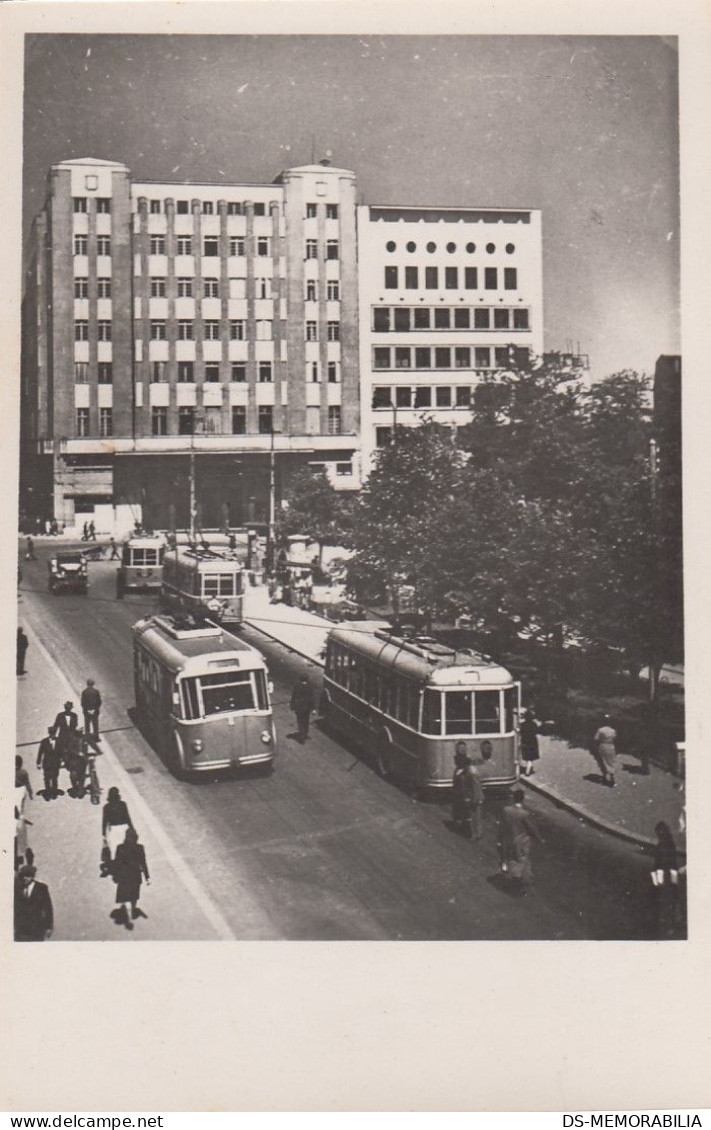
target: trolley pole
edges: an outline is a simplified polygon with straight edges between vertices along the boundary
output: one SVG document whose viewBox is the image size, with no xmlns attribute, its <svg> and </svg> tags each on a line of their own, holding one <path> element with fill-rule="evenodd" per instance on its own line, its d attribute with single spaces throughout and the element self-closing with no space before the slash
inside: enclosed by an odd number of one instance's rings
<svg viewBox="0 0 711 1130">
<path fill-rule="evenodd" d="M 651 500 L 653 589 L 652 600 L 652 615 L 655 620 L 661 595 L 660 590 L 660 565 L 658 488 L 657 443 L 655 439 L 651 437 L 649 445 L 650 493 Z M 655 704 L 658 696 L 657 673 L 658 652 L 659 646 L 656 623 L 650 626 L 652 635 L 650 654 L 648 694 L 650 703 Z"/>
<path fill-rule="evenodd" d="M 195 543 L 196 535 L 196 493 L 195 470 L 195 453 L 191 446 L 190 454 L 189 475 L 189 507 L 190 529 L 190 540 Z"/>
<path fill-rule="evenodd" d="M 272 572 L 274 565 L 275 522 L 276 516 L 276 488 L 275 465 L 275 432 L 272 426 L 270 433 L 269 491 L 269 504 L 267 550 L 267 571 Z"/>
</svg>

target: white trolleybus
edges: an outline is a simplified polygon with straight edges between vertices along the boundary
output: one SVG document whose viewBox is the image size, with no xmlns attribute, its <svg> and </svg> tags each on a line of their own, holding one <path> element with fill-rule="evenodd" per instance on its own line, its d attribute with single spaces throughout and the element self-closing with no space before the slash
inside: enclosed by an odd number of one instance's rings
<svg viewBox="0 0 711 1130">
<path fill-rule="evenodd" d="M 117 599 L 122 599 L 125 592 L 159 590 L 162 582 L 163 563 L 166 543 L 162 536 L 135 536 L 130 538 L 122 545 L 121 562 L 117 571 L 116 586 Z"/>
<path fill-rule="evenodd" d="M 193 548 L 179 545 L 174 549 L 167 550 L 164 557 L 162 582 L 160 596 L 161 607 L 169 611 L 193 615 L 197 619 L 206 618 L 221 624 L 239 625 L 243 618 L 243 599 L 244 573 L 241 561 L 227 550 Z"/>
<path fill-rule="evenodd" d="M 468 650 L 455 650 L 426 637 L 400 638 L 373 626 L 341 627 L 329 631 L 322 708 L 326 724 L 356 739 L 373 756 L 380 770 L 424 790 L 451 787 L 454 768 L 455 744 L 464 742 L 469 756 L 477 764 L 484 786 L 508 786 L 516 781 L 519 771 L 520 749 L 518 723 L 520 708 L 520 688 L 508 671 L 490 659 Z"/>
<path fill-rule="evenodd" d="M 139 726 L 176 775 L 260 765 L 270 772 L 276 752 L 276 737 L 270 701 L 271 688 L 264 656 L 257 650 L 210 622 L 196 623 L 192 618 L 160 615 L 138 621 L 133 628 L 135 699 Z"/>
</svg>

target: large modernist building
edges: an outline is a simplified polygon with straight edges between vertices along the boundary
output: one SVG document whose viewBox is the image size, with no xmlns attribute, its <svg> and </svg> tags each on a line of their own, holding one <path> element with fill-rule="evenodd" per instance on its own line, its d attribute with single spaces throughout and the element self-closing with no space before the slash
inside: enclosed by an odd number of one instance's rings
<svg viewBox="0 0 711 1130">
<path fill-rule="evenodd" d="M 194 466 L 199 522 L 204 527 L 265 521 L 272 459 L 281 485 L 297 466 L 324 466 L 335 486 L 356 488 L 378 445 L 387 441 L 394 424 L 415 425 L 427 416 L 451 425 L 466 421 L 475 385 L 510 362 L 512 349 L 542 351 L 541 251 L 540 214 L 529 210 L 373 207 L 357 206 L 355 173 L 322 163 L 288 170 L 267 185 L 134 182 L 128 167 L 105 160 L 76 158 L 50 168 L 45 207 L 34 223 L 23 305 L 21 506 L 25 511 L 72 525 L 94 517 L 98 528 L 111 529 L 118 511 L 157 527 L 188 524 L 190 464 Z"/>
</svg>

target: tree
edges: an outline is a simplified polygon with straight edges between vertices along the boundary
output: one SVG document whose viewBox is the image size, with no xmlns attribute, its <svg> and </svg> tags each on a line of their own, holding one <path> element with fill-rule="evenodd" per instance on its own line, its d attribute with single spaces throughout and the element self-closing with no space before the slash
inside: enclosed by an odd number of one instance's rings
<svg viewBox="0 0 711 1130">
<path fill-rule="evenodd" d="M 304 534 L 319 544 L 319 565 L 325 544 L 342 544 L 348 528 L 351 500 L 341 492 L 336 491 L 330 483 L 325 471 L 306 468 L 299 471 L 290 479 L 286 499 L 288 506 L 277 513 L 275 527 L 277 543 L 283 543 L 292 534 Z"/>
</svg>

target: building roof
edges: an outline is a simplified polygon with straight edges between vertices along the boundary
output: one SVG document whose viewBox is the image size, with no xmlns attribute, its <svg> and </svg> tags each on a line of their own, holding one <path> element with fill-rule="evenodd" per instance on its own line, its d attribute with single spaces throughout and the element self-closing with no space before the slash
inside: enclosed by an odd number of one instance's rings
<svg viewBox="0 0 711 1130">
<path fill-rule="evenodd" d="M 55 168 L 65 166 L 72 166 L 85 165 L 105 167 L 118 168 L 128 170 L 129 167 L 120 162 L 107 160 L 91 157 L 85 157 L 83 158 L 76 158 L 60 161 L 50 167 Z"/>
</svg>

